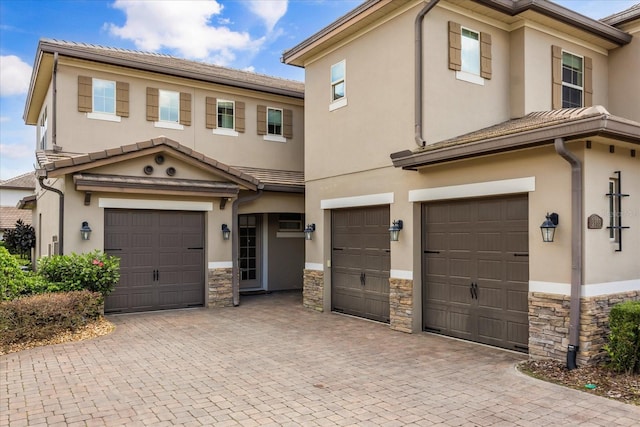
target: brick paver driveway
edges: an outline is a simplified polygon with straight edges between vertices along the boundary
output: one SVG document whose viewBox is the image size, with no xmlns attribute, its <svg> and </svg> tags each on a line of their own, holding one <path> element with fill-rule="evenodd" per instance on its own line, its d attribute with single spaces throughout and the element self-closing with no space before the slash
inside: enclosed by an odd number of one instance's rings
<svg viewBox="0 0 640 427">
<path fill-rule="evenodd" d="M 316 313 L 302 308 L 299 293 L 243 297 L 240 308 L 184 310 L 108 317 L 118 327 L 113 334 L 93 340 L 33 349 L 0 357 L 0 426 L 43 425 L 207 425 L 224 426 L 291 425 L 327 426 L 494 425 L 548 426 L 553 425 L 639 425 L 640 408 L 531 379 L 516 372 L 514 364 L 525 356 L 427 334 L 406 334 L 389 330 L 385 325 L 338 315 Z"/>
</svg>

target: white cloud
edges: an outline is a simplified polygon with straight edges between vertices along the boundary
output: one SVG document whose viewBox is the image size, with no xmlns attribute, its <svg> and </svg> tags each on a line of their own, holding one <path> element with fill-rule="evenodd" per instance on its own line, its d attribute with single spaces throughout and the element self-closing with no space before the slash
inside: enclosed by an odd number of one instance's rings
<svg viewBox="0 0 640 427">
<path fill-rule="evenodd" d="M 14 55 L 10 55 L 6 56 L 0 56 L 0 93 L 3 96 L 19 95 L 27 93 L 29 87 L 31 72 L 31 66 L 24 62 L 18 57 Z"/>
<path fill-rule="evenodd" d="M 33 151 L 31 145 L 26 143 L 20 144 L 8 144 L 0 143 L 0 152 L 3 158 L 12 159 L 18 159 L 33 158 Z"/>
<path fill-rule="evenodd" d="M 278 21 L 286 14 L 288 5 L 288 0 L 246 0 L 244 3 L 251 11 L 263 20 L 269 32 L 272 31 Z"/>
<path fill-rule="evenodd" d="M 106 25 L 111 34 L 134 42 L 137 48 L 146 51 L 158 51 L 165 48 L 174 51 L 184 58 L 207 61 L 222 65 L 228 65 L 235 60 L 235 52 L 241 50 L 255 50 L 263 40 L 252 40 L 248 33 L 234 31 L 224 26 L 215 26 L 211 24 L 213 17 L 221 14 L 224 7 L 215 0 L 199 1 L 146 1 L 116 0 L 113 6 L 126 14 L 126 22 L 122 27 L 112 24 Z"/>
</svg>

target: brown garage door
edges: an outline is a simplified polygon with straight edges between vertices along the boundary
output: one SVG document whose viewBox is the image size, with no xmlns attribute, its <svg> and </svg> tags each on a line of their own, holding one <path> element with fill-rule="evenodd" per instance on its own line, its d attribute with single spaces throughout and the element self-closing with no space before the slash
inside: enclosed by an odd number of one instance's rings
<svg viewBox="0 0 640 427">
<path fill-rule="evenodd" d="M 204 215 L 200 212 L 105 209 L 105 253 L 121 257 L 120 265 L 121 279 L 114 291 L 105 299 L 105 312 L 132 312 L 202 306 L 204 302 Z"/>
<path fill-rule="evenodd" d="M 452 201 L 423 204 L 423 329 L 452 336 L 519 351 L 528 351 L 528 201 L 527 196 Z"/>
<path fill-rule="evenodd" d="M 390 258 L 389 223 L 389 206 L 352 209 L 334 210 L 332 216 L 332 310 L 383 322 L 389 322 L 389 280 Z"/>
</svg>

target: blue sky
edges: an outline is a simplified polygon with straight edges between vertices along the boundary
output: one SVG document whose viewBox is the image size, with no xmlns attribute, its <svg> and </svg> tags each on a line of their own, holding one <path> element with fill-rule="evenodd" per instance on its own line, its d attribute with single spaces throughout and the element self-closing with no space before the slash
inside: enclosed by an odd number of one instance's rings
<svg viewBox="0 0 640 427">
<path fill-rule="evenodd" d="M 1 0 L 0 5 L 0 179 L 6 179 L 33 170 L 35 142 L 35 127 L 23 125 L 22 115 L 32 67 L 39 38 L 48 38 L 97 44 L 113 47 L 167 53 L 175 56 L 292 79 L 304 80 L 304 70 L 279 63 L 282 52 L 303 40 L 360 4 L 362 0 L 209 0 L 187 1 L 153 0 L 138 1 L 116 0 L 105 1 L 97 0 Z M 598 19 L 630 7 L 640 0 L 606 0 L 592 1 L 562 0 L 557 3 L 590 17 Z"/>
</svg>

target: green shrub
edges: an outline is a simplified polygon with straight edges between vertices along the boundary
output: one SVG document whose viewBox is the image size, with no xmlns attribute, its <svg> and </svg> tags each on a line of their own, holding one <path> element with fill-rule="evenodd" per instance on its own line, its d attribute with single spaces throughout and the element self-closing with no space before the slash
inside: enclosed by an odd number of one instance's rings
<svg viewBox="0 0 640 427">
<path fill-rule="evenodd" d="M 5 348 L 12 344 L 44 340 L 66 331 L 73 331 L 101 317 L 104 309 L 104 297 L 99 293 L 84 291 L 62 293 L 50 293 L 19 298 L 11 301 L 0 302 L 0 346 Z"/>
<path fill-rule="evenodd" d="M 640 373 L 640 301 L 627 301 L 613 306 L 609 316 L 609 323 L 610 327 L 609 342 L 605 348 L 610 358 L 610 364 L 613 369 L 619 372 L 634 373 Z"/>
<path fill-rule="evenodd" d="M 102 253 L 98 251 L 82 254 L 61 255 L 40 258 L 37 272 L 60 291 L 71 291 L 84 289 L 94 292 L 99 292 L 103 295 L 108 295 L 119 281 L 119 258 Z"/>
<path fill-rule="evenodd" d="M 43 280 L 30 271 L 23 271 L 20 261 L 4 247 L 0 247 L 0 301 L 14 299 L 22 295 L 32 293 L 31 289 L 39 288 L 44 286 Z"/>
</svg>

